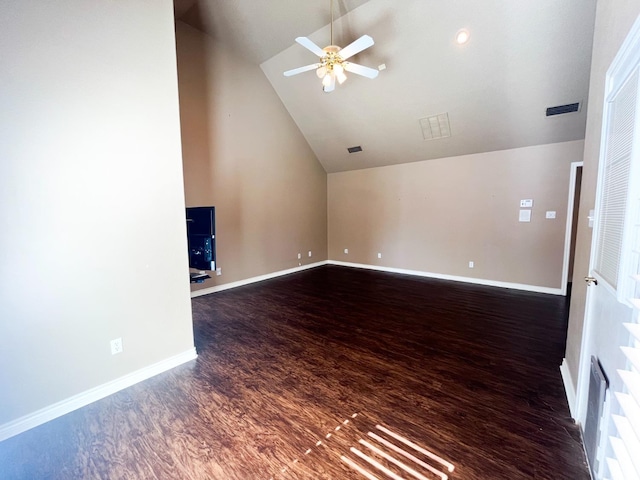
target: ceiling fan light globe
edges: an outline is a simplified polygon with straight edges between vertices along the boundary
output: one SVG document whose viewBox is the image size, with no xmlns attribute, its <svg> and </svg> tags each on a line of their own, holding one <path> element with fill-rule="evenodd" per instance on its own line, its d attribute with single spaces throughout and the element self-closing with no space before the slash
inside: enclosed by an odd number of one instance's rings
<svg viewBox="0 0 640 480">
<path fill-rule="evenodd" d="M 317 76 L 322 79 L 327 73 L 327 69 L 326 66 L 320 66 L 316 71 Z"/>
<path fill-rule="evenodd" d="M 338 63 L 334 65 L 333 69 L 336 75 L 341 76 L 339 75 L 344 75 L 344 69 L 342 65 Z"/>
<path fill-rule="evenodd" d="M 331 84 L 331 76 L 330 74 L 326 74 L 323 79 L 322 82 L 324 88 L 329 87 Z"/>
<path fill-rule="evenodd" d="M 347 77 L 343 72 L 336 74 L 337 81 L 338 79 L 339 84 L 343 84 L 347 79 Z"/>
</svg>

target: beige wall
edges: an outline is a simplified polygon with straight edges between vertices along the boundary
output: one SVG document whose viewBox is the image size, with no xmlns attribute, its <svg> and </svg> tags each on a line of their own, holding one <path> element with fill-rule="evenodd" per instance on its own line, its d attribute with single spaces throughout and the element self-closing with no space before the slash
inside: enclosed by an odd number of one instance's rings
<svg viewBox="0 0 640 480">
<path fill-rule="evenodd" d="M 223 275 L 193 288 L 205 288 L 291 268 L 327 259 L 327 203 L 326 174 L 259 67 L 243 60 L 207 36 L 181 22 L 177 22 L 177 42 L 186 202 L 188 206 L 215 205 L 217 220 L 217 259 Z M 303 253 L 302 260 L 297 259 L 297 253 Z"/>
<path fill-rule="evenodd" d="M 568 335 L 565 356 L 575 389 L 577 381 L 585 309 L 586 285 L 583 279 L 589 272 L 589 260 L 591 245 L 592 229 L 588 227 L 588 211 L 595 208 L 595 196 L 598 168 L 606 72 L 640 11 L 640 0 L 602 0 L 597 2 L 596 21 L 593 48 L 587 123 L 585 139 L 584 164 L 580 204 L 580 217 L 578 226 L 572 297 L 570 309 Z"/>
<path fill-rule="evenodd" d="M 561 288 L 562 270 L 570 172 L 570 163 L 582 160 L 583 141 L 562 143 L 433 160 L 416 163 L 329 174 L 329 259 L 433 273 L 552 288 Z M 534 199 L 531 223 L 518 223 L 519 199 Z M 546 210 L 557 211 L 556 219 L 545 219 Z M 468 261 L 475 262 L 475 269 L 468 268 Z M 383 258 L 376 258 L 379 251 Z"/>
<path fill-rule="evenodd" d="M 188 284 L 185 279 L 187 269 L 173 16 L 171 0 L 111 2 L 90 0 L 3 2 L 0 26 L 0 208 L 0 425 L 155 363 L 194 349 Z M 123 338 L 124 352 L 112 357 L 110 339 Z"/>
</svg>

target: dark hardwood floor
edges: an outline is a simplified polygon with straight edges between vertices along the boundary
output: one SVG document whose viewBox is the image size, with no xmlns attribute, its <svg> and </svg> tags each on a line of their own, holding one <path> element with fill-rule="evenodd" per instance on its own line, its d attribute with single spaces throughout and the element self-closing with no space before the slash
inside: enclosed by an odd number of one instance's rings
<svg viewBox="0 0 640 480">
<path fill-rule="evenodd" d="M 5 479 L 389 479 L 560 479 L 575 480 L 588 479 L 579 432 L 569 414 L 559 372 L 566 335 L 566 298 L 331 266 L 327 266 L 192 300 L 198 359 L 51 422 L 0 443 L 0 478 Z"/>
</svg>

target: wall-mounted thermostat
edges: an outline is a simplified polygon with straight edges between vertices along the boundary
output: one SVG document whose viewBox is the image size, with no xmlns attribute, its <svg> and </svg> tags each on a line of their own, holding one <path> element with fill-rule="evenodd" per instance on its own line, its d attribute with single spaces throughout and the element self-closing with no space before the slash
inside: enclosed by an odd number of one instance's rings
<svg viewBox="0 0 640 480">
<path fill-rule="evenodd" d="M 521 200 L 520 201 L 520 207 L 523 208 L 532 208 L 533 206 L 533 199 L 523 199 Z"/>
</svg>

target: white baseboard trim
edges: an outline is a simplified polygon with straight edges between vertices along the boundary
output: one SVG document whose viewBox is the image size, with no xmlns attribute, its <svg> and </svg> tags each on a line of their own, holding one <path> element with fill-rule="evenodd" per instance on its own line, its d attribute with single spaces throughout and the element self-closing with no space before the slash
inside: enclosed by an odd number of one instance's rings
<svg viewBox="0 0 640 480">
<path fill-rule="evenodd" d="M 568 365 L 564 357 L 560 369 L 560 370 L 569 407 L 572 418 L 577 419 L 576 404 L 576 394 L 571 375 Z"/>
<path fill-rule="evenodd" d="M 290 274 L 325 265 L 333 265 L 395 273 L 475 284 L 503 288 L 557 295 L 564 295 L 562 288 L 555 288 L 482 279 L 477 278 L 456 276 L 436 273 L 372 265 L 330 260 L 326 260 L 314 263 L 250 278 L 193 291 L 191 293 L 191 298 L 193 298 L 218 292 Z"/>
<path fill-rule="evenodd" d="M 85 406 L 154 376 L 197 358 L 197 351 L 193 348 L 182 353 L 156 363 L 99 386 L 93 388 L 5 424 L 0 426 L 0 442 Z"/>
<path fill-rule="evenodd" d="M 495 287 L 512 289 L 557 295 L 563 295 L 562 289 L 524 284 L 496 281 L 484 279 L 457 276 L 427 272 L 371 265 L 329 260 L 326 264 L 366 269 L 417 276 L 431 278 L 476 284 Z"/>
<path fill-rule="evenodd" d="M 285 270 L 278 271 L 263 275 L 249 278 L 234 282 L 223 284 L 208 288 L 197 290 L 191 292 L 191 298 L 193 298 L 218 292 L 270 279 L 298 272 L 317 267 L 322 266 L 327 264 L 327 261 L 322 261 Z"/>
</svg>

